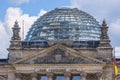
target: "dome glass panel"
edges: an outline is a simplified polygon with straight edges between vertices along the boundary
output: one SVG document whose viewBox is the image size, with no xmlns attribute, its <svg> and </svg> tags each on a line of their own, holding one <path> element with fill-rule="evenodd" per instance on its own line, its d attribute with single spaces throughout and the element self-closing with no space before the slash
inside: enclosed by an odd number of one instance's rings
<svg viewBox="0 0 120 80">
<path fill-rule="evenodd" d="M 68 8 L 56 8 L 56 9 L 49 12 L 45 14 L 36 20 L 30 29 L 27 35 L 25 40 L 28 41 L 59 41 L 57 40 L 62 41 L 68 40 L 77 41 L 98 41 L 100 38 L 101 33 L 101 29 L 99 24 L 93 16 L 92 16 L 87 13 L 77 9 L 78 8 L 72 8 L 74 9 Z"/>
</svg>

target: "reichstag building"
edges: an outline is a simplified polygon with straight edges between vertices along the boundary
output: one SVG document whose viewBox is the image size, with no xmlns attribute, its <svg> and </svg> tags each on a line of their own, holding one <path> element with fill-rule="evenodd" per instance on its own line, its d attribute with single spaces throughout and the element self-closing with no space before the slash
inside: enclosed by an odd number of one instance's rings
<svg viewBox="0 0 120 80">
<path fill-rule="evenodd" d="M 50 11 L 39 18 L 35 21 L 29 30 L 24 40 L 21 40 L 21 38 L 19 34 L 21 29 L 20 28 L 19 24 L 16 20 L 12 28 L 13 34 L 10 41 L 10 45 L 8 49 L 8 59 L 0 60 L 0 80 L 114 80 L 114 72 L 112 54 L 113 47 L 110 45 L 110 41 L 109 37 L 107 33 L 108 31 L 108 27 L 105 20 L 100 24 L 94 17 L 87 13 L 76 8 L 57 8 L 55 9 Z"/>
</svg>

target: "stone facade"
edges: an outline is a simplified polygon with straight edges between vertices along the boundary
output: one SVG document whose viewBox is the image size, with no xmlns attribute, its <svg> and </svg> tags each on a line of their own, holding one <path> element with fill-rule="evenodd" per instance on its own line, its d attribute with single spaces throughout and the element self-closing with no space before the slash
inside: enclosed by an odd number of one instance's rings
<svg viewBox="0 0 120 80">
<path fill-rule="evenodd" d="M 8 63 L 6 62 L 0 63 L 0 80 L 40 80 L 41 77 L 45 75 L 46 77 L 47 75 L 48 80 L 56 80 L 56 76 L 58 75 L 62 75 L 64 76 L 66 80 L 72 80 L 72 78 L 74 75 L 78 75 L 80 76 L 82 80 L 114 80 L 114 71 L 113 66 L 112 51 L 112 47 L 111 47 L 109 38 L 107 34 L 107 30 L 108 28 L 105 21 L 103 21 L 102 28 L 101 26 L 102 32 L 101 39 L 98 47 L 94 48 L 90 47 L 81 47 L 83 46 L 75 47 L 71 47 L 66 44 L 56 43 L 47 47 L 29 47 L 25 48 L 22 46 L 22 42 L 20 37 L 19 34 L 20 29 L 18 24 L 16 20 L 14 27 L 13 28 L 13 35 L 10 42 L 11 42 L 9 49 L 8 47 L 9 54 L 9 58 Z"/>
</svg>

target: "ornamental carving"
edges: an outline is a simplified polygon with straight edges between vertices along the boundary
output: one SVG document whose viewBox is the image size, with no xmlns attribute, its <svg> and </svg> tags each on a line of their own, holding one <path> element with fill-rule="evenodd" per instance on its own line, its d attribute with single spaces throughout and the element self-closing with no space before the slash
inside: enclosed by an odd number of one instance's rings
<svg viewBox="0 0 120 80">
<path fill-rule="evenodd" d="M 68 53 L 65 51 L 60 49 L 56 49 L 52 51 L 44 56 L 40 57 L 36 57 L 38 58 L 32 60 L 33 63 L 36 64 L 89 64 L 96 63 L 98 62 L 90 61 L 85 59 L 80 57 L 80 56 L 73 55 L 69 53 Z M 28 64 L 31 62 L 29 61 L 25 62 L 23 62 Z"/>
<path fill-rule="evenodd" d="M 12 40 L 20 40 L 21 39 L 19 34 L 20 30 L 20 28 L 17 21 L 16 21 L 13 28 L 11 29 L 13 29 L 13 33 Z"/>
</svg>

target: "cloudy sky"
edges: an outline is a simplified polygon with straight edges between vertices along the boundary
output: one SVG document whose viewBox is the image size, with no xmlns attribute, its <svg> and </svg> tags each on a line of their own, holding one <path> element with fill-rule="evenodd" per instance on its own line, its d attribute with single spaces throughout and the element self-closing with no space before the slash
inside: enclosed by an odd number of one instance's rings
<svg viewBox="0 0 120 80">
<path fill-rule="evenodd" d="M 0 39 L 1 43 L 0 48 L 0 58 L 6 58 L 8 53 L 6 49 L 9 47 L 10 42 L 9 42 L 12 35 L 12 31 L 11 28 L 13 27 L 15 20 L 18 20 L 20 28 L 21 26 L 22 28 L 22 21 L 24 20 L 25 31 L 25 35 L 33 23 L 36 19 L 44 14 L 49 11 L 52 10 L 57 7 L 62 7 L 67 6 L 76 7 L 90 14 L 96 18 L 100 23 L 101 24 L 103 19 L 106 19 L 107 23 L 109 27 L 109 33 L 108 33 L 110 37 L 112 46 L 115 47 L 116 52 L 116 56 L 120 56 L 120 36 L 119 38 L 120 32 L 120 11 L 119 9 L 120 5 L 120 0 L 0 0 L 0 35 Z M 22 33 L 21 31 L 20 35 Z"/>
</svg>

